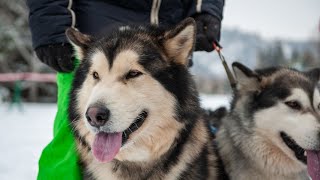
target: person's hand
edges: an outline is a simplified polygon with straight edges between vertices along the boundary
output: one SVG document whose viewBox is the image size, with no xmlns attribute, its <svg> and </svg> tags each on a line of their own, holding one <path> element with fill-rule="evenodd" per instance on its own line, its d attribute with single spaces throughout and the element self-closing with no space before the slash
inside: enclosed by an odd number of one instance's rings
<svg viewBox="0 0 320 180">
<path fill-rule="evenodd" d="M 195 49 L 197 51 L 205 51 L 209 52 L 213 51 L 213 42 L 215 41 L 219 41 L 220 39 L 220 35 L 221 23 L 219 19 L 209 14 L 197 14 L 194 18 L 196 22 L 197 26 L 196 44 Z"/>
<path fill-rule="evenodd" d="M 55 70 L 59 72 L 70 72 L 74 69 L 74 65 L 73 50 L 71 44 L 61 43 L 60 44 L 56 44 L 41 46 L 35 49 L 36 54 L 37 56 L 40 60 L 41 61 L 49 66 Z"/>
</svg>

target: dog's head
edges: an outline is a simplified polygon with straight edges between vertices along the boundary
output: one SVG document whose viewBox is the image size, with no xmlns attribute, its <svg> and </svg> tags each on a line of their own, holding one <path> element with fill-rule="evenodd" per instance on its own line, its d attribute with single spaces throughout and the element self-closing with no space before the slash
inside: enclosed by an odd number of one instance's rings
<svg viewBox="0 0 320 180">
<path fill-rule="evenodd" d="M 98 39 L 81 33 L 73 29 L 68 29 L 66 33 L 76 52 L 76 56 L 80 59 L 80 64 L 76 72 L 71 96 L 70 117 L 74 123 L 78 134 L 91 146 L 93 154 L 99 161 L 108 162 L 115 158 L 119 160 L 142 161 L 160 156 L 169 149 L 178 131 L 183 127 L 183 123 L 179 122 L 180 116 L 191 109 L 198 107 L 197 95 L 193 85 L 192 79 L 188 71 L 188 58 L 193 49 L 196 29 L 194 20 L 189 18 L 169 30 L 164 30 L 154 27 L 139 27 L 129 26 L 123 27 L 111 34 Z"/>
<path fill-rule="evenodd" d="M 305 73 L 286 68 L 272 68 L 253 71 L 239 63 L 234 63 L 233 68 L 238 81 L 235 99 L 232 105 L 233 110 L 240 113 L 239 115 L 248 120 L 248 122 L 243 122 L 243 126 L 251 130 L 253 134 L 261 134 L 275 147 L 264 151 L 271 151 L 266 153 L 270 156 L 279 156 L 271 158 L 279 159 L 272 162 L 279 161 L 280 157 L 284 155 L 304 169 L 307 162 L 306 154 L 310 155 L 314 152 L 319 152 L 320 148 L 320 118 L 319 103 L 320 101 L 319 88 L 315 88 L 315 80 L 319 81 L 319 68 L 311 72 Z"/>
</svg>

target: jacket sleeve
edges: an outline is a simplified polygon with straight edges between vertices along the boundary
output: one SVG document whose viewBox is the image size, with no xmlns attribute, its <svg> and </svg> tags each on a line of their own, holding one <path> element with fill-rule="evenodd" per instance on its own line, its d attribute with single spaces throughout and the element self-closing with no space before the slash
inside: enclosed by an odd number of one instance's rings
<svg viewBox="0 0 320 180">
<path fill-rule="evenodd" d="M 72 5 L 72 0 L 27 0 L 27 4 L 29 8 L 29 25 L 31 30 L 32 36 L 33 48 L 35 49 L 40 46 L 59 43 L 63 43 L 67 42 L 65 35 L 65 31 L 67 27 L 73 27 L 75 24 L 75 18 L 74 13 L 71 9 Z"/>
<path fill-rule="evenodd" d="M 188 16 L 193 16 L 198 13 L 207 13 L 212 15 L 216 17 L 221 21 L 223 18 L 223 10 L 225 2 L 225 0 L 194 0 L 192 3 L 192 4 L 189 9 Z"/>
</svg>

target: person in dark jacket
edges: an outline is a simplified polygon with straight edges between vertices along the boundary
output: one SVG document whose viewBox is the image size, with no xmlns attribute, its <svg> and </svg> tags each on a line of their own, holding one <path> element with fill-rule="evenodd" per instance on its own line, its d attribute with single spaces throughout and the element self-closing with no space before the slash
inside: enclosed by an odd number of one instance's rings
<svg viewBox="0 0 320 180">
<path fill-rule="evenodd" d="M 65 35 L 65 30 L 69 27 L 74 27 L 84 34 L 97 35 L 102 32 L 106 33 L 122 25 L 131 24 L 152 24 L 160 26 L 171 26 L 176 24 L 188 17 L 193 17 L 197 24 L 197 32 L 196 51 L 205 51 L 209 52 L 213 50 L 212 41 L 220 41 L 220 30 L 224 4 L 224 0 L 75 0 L 26 0 L 30 11 L 29 16 L 29 22 L 32 35 L 33 47 L 38 57 L 41 61 L 57 71 L 58 97 L 58 110 L 54 124 L 54 137 L 50 144 L 43 150 L 39 163 L 38 179 L 81 179 L 81 175 L 72 132 L 69 126 L 67 111 L 69 100 L 69 93 L 73 77 L 72 72 L 75 66 L 73 55 L 73 50 Z"/>
<path fill-rule="evenodd" d="M 76 27 L 81 32 L 88 34 L 95 35 L 102 31 L 107 31 L 113 28 L 124 24 L 139 23 L 144 24 L 146 23 L 157 24 L 161 26 L 175 25 L 186 17 L 194 17 L 197 24 L 197 36 L 196 51 L 204 50 L 209 52 L 213 50 L 212 45 L 213 40 L 219 41 L 223 7 L 224 5 L 224 0 L 144 0 L 90 0 L 79 0 L 75 1 L 69 0 L 57 0 L 53 1 L 49 0 L 26 0 L 30 10 L 30 14 L 29 18 L 32 35 L 33 46 L 39 59 L 43 62 L 59 72 L 69 72 L 73 70 L 72 53 L 72 47 L 68 42 L 64 33 L 67 27 Z"/>
</svg>

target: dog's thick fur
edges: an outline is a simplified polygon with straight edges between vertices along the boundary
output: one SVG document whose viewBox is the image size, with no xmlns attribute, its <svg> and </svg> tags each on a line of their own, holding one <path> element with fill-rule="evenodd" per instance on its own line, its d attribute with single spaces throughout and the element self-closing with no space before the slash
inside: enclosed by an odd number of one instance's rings
<svg viewBox="0 0 320 180">
<path fill-rule="evenodd" d="M 216 160 L 212 146 L 208 123 L 200 118 L 201 110 L 199 105 L 198 94 L 191 76 L 188 71 L 188 58 L 193 49 L 195 38 L 195 22 L 190 18 L 185 20 L 175 27 L 167 30 L 163 30 L 156 27 L 141 27 L 127 26 L 121 28 L 110 35 L 100 38 L 95 38 L 81 33 L 74 29 L 68 29 L 66 34 L 76 51 L 76 55 L 81 61 L 76 71 L 71 93 L 69 112 L 72 126 L 75 135 L 84 177 L 90 179 L 181 179 L 216 179 Z M 124 143 L 115 157 L 111 162 L 101 163 L 92 155 L 92 145 L 96 134 L 100 131 L 107 133 L 124 132 L 134 121 L 141 111 L 147 111 L 148 115 L 141 127 L 130 135 L 128 140 Z M 85 114 L 88 108 L 96 103 L 110 109 L 110 117 L 106 124 L 99 129 L 92 126 L 88 123 Z"/>
<path fill-rule="evenodd" d="M 315 88 L 315 82 L 320 79 L 320 70 L 316 69 L 307 73 L 303 73 L 295 70 L 284 68 L 272 68 L 253 71 L 239 63 L 234 63 L 233 68 L 237 78 L 238 83 L 235 92 L 234 98 L 231 105 L 231 112 L 223 119 L 217 135 L 218 150 L 226 171 L 230 179 L 244 180 L 257 179 L 268 179 L 272 180 L 281 179 L 308 179 L 307 168 L 303 150 L 320 150 L 320 102 L 319 89 Z M 301 149 L 297 152 L 290 148 L 284 141 L 284 137 L 293 140 Z"/>
</svg>

